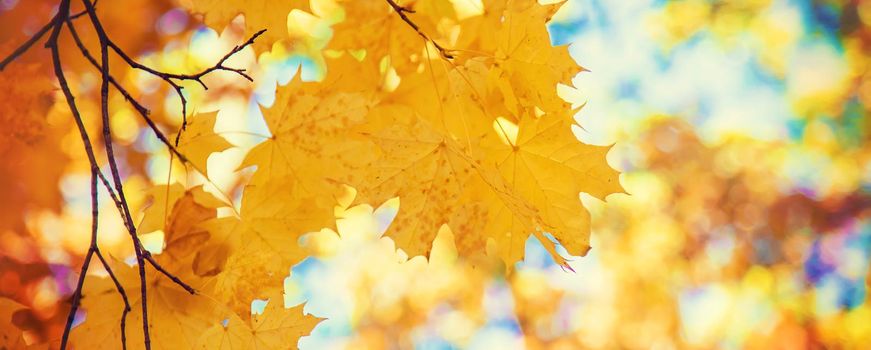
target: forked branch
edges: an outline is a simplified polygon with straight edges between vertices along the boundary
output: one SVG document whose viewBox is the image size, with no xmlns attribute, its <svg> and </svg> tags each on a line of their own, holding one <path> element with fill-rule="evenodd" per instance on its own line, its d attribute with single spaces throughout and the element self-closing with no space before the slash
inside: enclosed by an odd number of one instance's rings
<svg viewBox="0 0 871 350">
<path fill-rule="evenodd" d="M 183 81 L 185 80 L 198 82 L 206 91 L 209 87 L 203 82 L 202 78 L 212 72 L 220 70 L 236 73 L 249 81 L 253 82 L 253 78 L 248 75 L 244 69 L 233 68 L 225 66 L 224 63 L 231 57 L 246 47 L 254 43 L 255 40 L 267 30 L 264 29 L 257 32 L 244 43 L 236 46 L 219 60 L 216 64 L 197 73 L 193 74 L 181 74 L 161 72 L 139 63 L 133 59 L 127 54 L 116 44 L 107 38 L 107 45 L 131 67 L 137 69 L 147 72 L 163 80 L 171 86 L 179 97 L 181 102 L 183 122 L 181 129 L 185 131 L 187 122 L 186 106 L 187 101 L 183 93 L 183 87 L 176 80 Z M 178 133 L 175 140 L 175 146 L 178 146 L 180 133 Z"/>
<path fill-rule="evenodd" d="M 98 188 L 100 184 L 106 189 L 117 209 L 131 238 L 139 272 L 140 296 L 145 349 L 151 349 L 151 341 L 149 332 L 147 300 L 146 263 L 156 270 L 190 293 L 196 294 L 194 289 L 160 265 L 144 247 L 137 234 L 125 194 L 118 164 L 114 151 L 108 106 L 110 86 L 123 95 L 139 114 L 161 142 L 183 163 L 190 164 L 189 160 L 177 150 L 178 139 L 186 125 L 186 101 L 179 81 L 190 80 L 198 82 L 204 89 L 208 89 L 202 78 L 214 71 L 224 70 L 235 73 L 250 81 L 254 80 L 242 69 L 228 67 L 224 64 L 231 57 L 253 43 L 265 30 L 258 32 L 242 44 L 235 47 L 212 66 L 194 74 L 182 74 L 162 72 L 139 63 L 111 40 L 96 13 L 96 1 L 82 0 L 85 10 L 75 14 L 70 13 L 71 0 L 60 0 L 57 12 L 47 24 L 0 62 L 0 72 L 49 34 L 44 47 L 50 50 L 53 71 L 78 129 L 90 167 L 91 179 L 92 228 L 90 245 L 86 253 L 75 290 L 71 297 L 71 305 L 61 342 L 61 349 L 66 349 L 76 313 L 79 308 L 86 276 L 92 259 L 96 256 L 113 282 L 124 304 L 120 324 L 122 348 L 126 348 L 126 317 L 131 309 L 127 293 L 97 245 L 99 209 L 98 202 Z M 91 140 L 64 72 L 59 37 L 64 28 L 69 32 L 80 53 L 101 75 L 100 100 L 100 118 L 102 126 L 102 136 L 112 182 L 101 172 Z M 143 70 L 164 80 L 176 91 L 182 103 L 182 114 L 185 119 L 173 145 L 149 116 L 149 110 L 136 100 L 110 72 L 109 67 L 110 51 L 123 59 L 130 68 Z M 72 21 L 84 16 L 88 18 L 99 39 L 100 51 L 99 61 L 87 50 Z"/>
</svg>

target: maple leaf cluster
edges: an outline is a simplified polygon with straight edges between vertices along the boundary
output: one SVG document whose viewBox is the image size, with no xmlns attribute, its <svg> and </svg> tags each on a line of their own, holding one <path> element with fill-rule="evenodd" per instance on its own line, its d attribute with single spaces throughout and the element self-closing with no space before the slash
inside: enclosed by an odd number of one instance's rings
<svg viewBox="0 0 871 350">
<path fill-rule="evenodd" d="M 289 40 L 324 63 L 327 74 L 318 82 L 305 82 L 298 73 L 288 85 L 278 87 L 273 105 L 262 110 L 270 135 L 246 154 L 240 167 L 254 170 L 243 186 L 239 205 L 202 187 L 175 183 L 150 187 L 147 204 L 131 234 L 163 233 L 162 252 L 150 263 L 163 273 L 142 273 L 143 258 L 137 250 L 141 271 L 95 252 L 110 276 L 90 279 L 76 291 L 86 316 L 84 322 L 72 329 L 70 341 L 76 349 L 152 346 L 160 348 L 285 348 L 310 332 L 321 319 L 302 313 L 302 306 L 283 308 L 280 288 L 289 268 L 310 255 L 297 241 L 305 233 L 332 227 L 358 204 L 379 205 L 398 197 L 400 210 L 384 234 L 409 256 L 429 256 L 438 232 L 450 232 L 458 256 L 471 261 L 498 260 L 506 271 L 523 258 L 528 236 L 535 236 L 558 264 L 568 267 L 561 245 L 569 255 L 582 256 L 589 252 L 590 216 L 578 197 L 583 192 L 600 199 L 622 191 L 617 172 L 605 162 L 609 147 L 583 144 L 575 136 L 577 109 L 562 99 L 557 90 L 573 89 L 571 79 L 582 71 L 564 46 L 552 46 L 546 25 L 561 4 L 542 5 L 535 1 L 486 0 L 477 8 L 462 7 L 450 0 L 391 1 L 286 1 L 181 0 L 180 4 L 217 31 L 233 24 L 239 14 L 244 16 L 243 34 L 252 39 L 227 54 L 212 70 L 228 70 L 250 79 L 244 70 L 222 67 L 224 60 L 248 44 L 262 54 Z M 209 180 L 208 157 L 234 146 L 215 132 L 216 113 L 188 115 L 182 108 L 183 124 L 174 146 L 165 141 L 175 160 Z M 122 55 L 130 66 L 163 78 L 187 105 L 179 80 L 195 81 L 206 87 L 199 75 L 160 75 Z M 18 114 L 37 115 L 14 123 L 21 142 L 27 141 L 40 110 L 4 111 L 0 115 Z M 294 18 L 331 27 L 332 36 L 300 34 Z M 250 314 L 253 299 L 269 299 L 263 314 Z M 115 202 L 122 216 L 130 210 Z M 0 107 L 15 106 L 0 99 Z M 0 79 L 18 79 L 4 74 Z"/>
<path fill-rule="evenodd" d="M 481 13 L 460 17 L 449 1 L 422 1 L 407 7 L 376 2 L 340 1 L 346 19 L 336 25 L 327 49 L 335 58 L 327 58 L 327 76 L 320 82 L 302 82 L 299 78 L 277 91 L 275 105 L 263 112 L 272 137 L 250 151 L 242 166 L 256 166 L 256 171 L 242 197 L 252 204 L 262 197 L 281 198 L 282 207 L 269 214 L 242 204 L 242 222 L 247 214 L 298 218 L 300 203 L 315 203 L 305 207 L 329 215 L 342 196 L 340 184 L 348 184 L 357 190 L 356 202 L 378 204 L 399 196 L 401 209 L 387 233 L 409 255 L 426 255 L 439 228 L 446 223 L 458 237 L 458 248 L 464 256 L 484 252 L 489 242 L 508 267 L 523 258 L 523 246 L 529 234 L 535 235 L 561 265 L 566 263 L 555 247 L 560 243 L 572 255 L 584 255 L 589 248 L 589 216 L 577 196 L 583 191 L 603 200 L 606 195 L 622 191 L 617 174 L 604 160 L 609 147 L 584 145 L 573 135 L 575 109 L 557 95 L 557 84 L 571 86 L 571 78 L 581 70 L 564 47 L 552 47 L 545 25 L 560 5 L 541 5 L 534 1 L 487 1 Z M 314 221 L 308 213 L 304 220 L 294 219 L 291 232 L 322 227 L 330 221 Z M 323 194 L 335 194 L 334 201 Z"/>
</svg>

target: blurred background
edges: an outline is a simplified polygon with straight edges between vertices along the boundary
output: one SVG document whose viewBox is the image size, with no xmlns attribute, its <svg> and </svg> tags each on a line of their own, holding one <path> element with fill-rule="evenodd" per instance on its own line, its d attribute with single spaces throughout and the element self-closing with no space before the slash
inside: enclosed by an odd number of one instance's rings
<svg viewBox="0 0 871 350">
<path fill-rule="evenodd" d="M 623 1 L 568 0 L 549 26 L 553 45 L 569 45 L 574 58 L 588 70 L 573 80 L 580 93 L 563 97 L 577 105 L 587 103 L 577 116 L 580 140 L 599 145 L 616 144 L 607 158 L 629 194 L 614 194 L 605 203 L 582 193 L 581 199 L 594 215 L 591 253 L 571 260 L 572 273 L 557 266 L 534 238 L 527 242 L 527 258 L 509 275 L 458 260 L 448 232 L 439 233 L 432 259 L 409 258 L 381 235 L 397 210 L 394 202 L 352 208 L 335 232 L 328 230 L 306 234 L 301 243 L 313 256 L 290 270 L 284 286 L 286 306 L 307 301 L 306 311 L 326 320 L 299 343 L 302 349 L 383 348 L 474 349 L 868 349 L 871 345 L 871 300 L 868 295 L 871 238 L 871 2 L 855 0 Z M 89 211 L 86 164 L 73 134 L 66 132 L 63 105 L 49 101 L 43 112 L 56 121 L 44 130 L 0 117 L 1 122 L 36 134 L 28 145 L 56 170 L 22 181 L 16 172 L 46 165 L 1 146 L 0 189 L 10 195 L 0 220 L 0 295 L 31 308 L 15 322 L 29 325 L 31 340 L 56 335 L 66 311 L 57 303 L 71 294 L 77 266 L 87 248 Z M 324 74 L 319 53 L 333 17 L 291 13 L 301 26 L 288 29 L 319 39 L 293 46 L 277 45 L 257 58 L 249 47 L 229 63 L 252 71 L 257 83 L 253 86 L 232 76 L 216 76 L 208 92 L 191 86 L 189 100 L 200 112 L 219 111 L 215 130 L 236 146 L 209 158 L 210 182 L 186 176 L 183 168 L 170 166 L 169 156 L 119 99 L 116 117 L 127 170 L 125 180 L 132 194 L 166 182 L 202 183 L 238 196 L 247 172 L 235 170 L 247 150 L 268 135 L 259 107 L 271 105 L 276 85 L 288 82 L 301 64 L 303 79 L 313 80 Z M 201 27 L 171 1 L 134 1 L 143 19 L 131 28 L 120 15 L 115 25 L 131 34 L 126 44 L 148 64 L 168 70 L 202 68 L 244 39 L 233 25 L 220 33 Z M 5 52 L 49 17 L 51 1 L 0 0 L 0 48 Z M 155 79 L 137 72 L 124 72 L 125 81 L 134 86 L 167 129 L 174 130 L 180 122 L 178 99 Z M 101 243 L 118 256 L 130 255 L 120 221 L 106 203 Z M 74 77 L 80 94 L 95 94 L 100 76 L 88 71 Z M 134 209 L 146 206 L 144 193 L 130 198 Z M 156 235 L 148 241 L 159 252 L 162 238 Z M 47 67 L 27 63 L 26 68 L 39 73 Z M 261 311 L 265 301 L 253 301 L 252 312 Z M 47 183 L 57 183 L 60 191 L 40 189 Z M 12 16 L 43 11 L 45 16 Z"/>
<path fill-rule="evenodd" d="M 297 267 L 286 289 L 309 300 L 309 307 L 329 317 L 303 345 L 321 346 L 383 341 L 384 332 L 408 332 L 416 348 L 641 349 L 867 349 L 871 343 L 871 313 L 867 295 L 871 241 L 871 174 L 868 115 L 871 103 L 871 3 L 856 1 L 601 1 L 569 0 L 550 25 L 553 44 L 569 44 L 574 58 L 589 71 L 573 79 L 581 94 L 567 97 L 576 104 L 587 103 L 576 119 L 585 130 L 578 137 L 591 144 L 615 144 L 608 161 L 623 173 L 620 180 L 630 195 L 611 195 L 606 203 L 581 195 L 594 214 L 593 249 L 588 256 L 571 261 L 575 274 L 556 267 L 534 238 L 527 243 L 527 257 L 514 275 L 497 277 L 469 274 L 454 282 L 431 266 L 425 272 L 395 264 L 402 278 L 379 280 L 379 272 L 352 262 L 373 260 L 349 247 Z M 397 329 L 396 324 L 411 317 L 420 325 L 411 330 Z M 479 303 L 467 303 L 468 295 L 484 286 Z M 347 308 L 335 306 L 336 300 L 348 299 Z M 370 293 L 355 294 L 362 284 Z"/>
</svg>

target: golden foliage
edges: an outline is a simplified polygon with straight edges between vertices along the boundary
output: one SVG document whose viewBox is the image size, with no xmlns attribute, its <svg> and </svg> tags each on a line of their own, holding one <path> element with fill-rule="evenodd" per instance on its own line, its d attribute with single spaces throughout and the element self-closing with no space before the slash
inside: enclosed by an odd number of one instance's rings
<svg viewBox="0 0 871 350">
<path fill-rule="evenodd" d="M 482 14 L 459 19 L 450 1 L 431 1 L 404 4 L 413 26 L 406 24 L 393 8 L 377 2 L 357 1 L 340 2 L 346 18 L 334 27 L 334 39 L 328 46 L 338 58 L 327 62 L 327 77 L 320 83 L 293 82 L 277 92 L 276 105 L 264 113 L 273 137 L 251 151 L 243 166 L 256 165 L 255 181 L 273 181 L 280 174 L 310 193 L 334 193 L 338 190 L 322 187 L 341 182 L 359 190 L 358 203 L 379 203 L 398 196 L 402 207 L 387 234 L 410 255 L 426 255 L 440 226 L 447 223 L 458 237 L 460 253 L 467 255 L 484 250 L 490 239 L 508 267 L 522 259 L 525 239 L 533 233 L 562 265 L 565 261 L 545 234 L 551 234 L 573 254 L 584 255 L 589 248 L 589 216 L 577 197 L 583 191 L 600 198 L 622 190 L 617 175 L 605 162 L 607 148 L 583 145 L 571 134 L 573 109 L 557 95 L 557 84 L 571 84 L 570 78 L 581 70 L 568 55 L 567 47 L 551 47 L 545 25 L 559 5 L 539 5 L 536 1 L 488 2 Z M 508 136 L 502 124 L 512 124 L 517 134 Z M 326 211 L 337 203 L 322 203 Z"/>
<path fill-rule="evenodd" d="M 193 13 L 201 15 L 205 24 L 219 31 L 230 24 L 237 16 L 243 15 L 245 19 L 245 36 L 249 36 L 264 28 L 268 30 L 259 43 L 255 43 L 255 47 L 261 50 L 268 50 L 274 43 L 283 39 L 287 36 L 287 15 L 291 10 L 298 9 L 308 10 L 308 0 L 284 0 L 280 1 L 260 0 L 249 1 L 227 0 L 182 0 L 181 4 Z"/>
</svg>

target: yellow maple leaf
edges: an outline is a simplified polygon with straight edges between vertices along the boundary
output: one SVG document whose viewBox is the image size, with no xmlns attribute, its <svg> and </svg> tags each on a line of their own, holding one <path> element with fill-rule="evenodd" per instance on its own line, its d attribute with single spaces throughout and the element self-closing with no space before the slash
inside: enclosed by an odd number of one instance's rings
<svg viewBox="0 0 871 350">
<path fill-rule="evenodd" d="M 372 103 L 373 95 L 357 91 L 362 89 L 349 81 L 372 81 L 365 78 L 376 75 L 372 62 L 361 64 L 348 55 L 332 61 L 338 69 L 331 69 L 328 76 L 320 83 L 301 82 L 299 72 L 289 85 L 278 89 L 273 106 L 264 111 L 264 118 L 273 136 L 250 150 L 240 167 L 257 166 L 251 184 L 264 184 L 280 179 L 284 182 L 292 181 L 296 191 L 295 198 L 337 195 L 343 190 L 335 181 L 347 181 L 338 177 L 339 174 L 353 174 L 348 170 L 362 167 L 370 157 L 360 150 L 364 145 L 351 131 L 353 127 L 362 123 Z M 323 208 L 331 212 L 334 201 Z M 356 67 L 361 69 L 354 71 L 348 70 Z"/>
<path fill-rule="evenodd" d="M 158 185 L 149 189 L 146 195 L 146 203 L 142 212 L 142 218 L 137 228 L 138 233 L 145 234 L 164 229 L 164 228 L 173 209 L 174 204 L 185 194 L 185 187 L 177 182 L 171 185 Z"/>
<path fill-rule="evenodd" d="M 248 309 L 253 298 L 261 298 L 278 289 L 291 266 L 303 260 L 307 256 L 297 243 L 300 236 L 328 225 L 323 224 L 334 220 L 332 211 L 325 210 L 312 199 L 299 198 L 292 182 L 281 182 L 287 178 L 279 177 L 265 184 L 253 184 L 246 187 L 242 205 L 241 218 L 227 217 L 211 220 L 199 225 L 209 233 L 210 240 L 201 246 L 192 263 L 193 272 L 203 278 L 198 288 L 220 300 L 239 314 Z"/>
<path fill-rule="evenodd" d="M 572 86 L 571 79 L 583 70 L 570 56 L 567 46 L 551 46 L 546 24 L 561 4 L 542 6 L 535 4 L 525 8 L 514 8 L 506 13 L 506 24 L 499 33 L 500 45 L 496 53 L 497 60 L 504 59 L 504 64 L 498 66 L 508 74 L 516 97 L 523 107 L 539 108 L 547 113 L 558 113 L 567 109 L 569 105 L 556 94 L 556 83 Z M 523 3 L 519 1 L 513 4 Z"/>
<path fill-rule="evenodd" d="M 608 194 L 624 192 L 618 181 L 618 172 L 608 166 L 605 157 L 610 147 L 593 146 L 579 142 L 572 132 L 573 120 L 568 116 L 546 116 L 539 118 L 527 116 L 517 126 L 504 119 L 499 119 L 494 123 L 497 137 L 492 134 L 482 145 L 487 149 L 488 159 L 496 165 L 513 192 L 529 201 L 537 209 L 543 225 L 541 229 L 551 234 L 573 255 L 585 255 L 589 247 L 590 216 L 579 200 L 579 193 L 584 192 L 603 200 Z M 554 251 L 554 244 L 549 240 L 543 239 L 537 231 L 537 236 L 560 264 L 566 262 Z M 504 226 L 499 230 L 522 234 L 522 226 Z"/>
<path fill-rule="evenodd" d="M 146 275 L 149 333 L 153 348 L 160 349 L 191 348 L 197 341 L 202 330 L 221 320 L 221 306 L 203 295 L 192 295 L 159 273 L 151 270 Z M 96 349 L 117 348 L 121 346 L 121 330 L 119 326 L 124 305 L 111 279 L 107 277 L 97 278 L 90 276 L 83 290 L 81 305 L 86 314 L 85 321 L 72 329 L 70 340 L 72 346 L 76 349 Z M 115 263 L 112 269 L 120 282 L 126 289 L 131 308 L 126 320 L 126 339 L 128 349 L 144 349 L 144 339 L 138 269 L 122 263 Z M 180 273 L 176 276 L 189 283 L 196 284 L 196 276 L 189 273 Z M 174 265 L 164 265 L 168 270 L 185 272 Z"/>
<path fill-rule="evenodd" d="M 14 324 L 13 319 L 13 315 L 20 310 L 26 310 L 25 306 L 5 297 L 0 297 L 0 349 L 16 350 L 29 348 L 24 338 L 23 330 Z"/>
<path fill-rule="evenodd" d="M 193 13 L 202 15 L 205 24 L 215 30 L 220 32 L 240 14 L 245 16 L 245 36 L 249 37 L 263 29 L 268 30 L 253 45 L 258 52 L 268 51 L 274 43 L 287 38 L 288 33 L 287 24 L 287 16 L 292 10 L 297 9 L 304 11 L 309 11 L 309 0 L 250 0 L 246 1 L 234 0 L 182 0 L 181 4 Z"/>
<path fill-rule="evenodd" d="M 420 120 L 411 125 L 396 125 L 371 136 L 387 156 L 371 165 L 361 183 L 353 184 L 360 192 L 359 202 L 368 203 L 381 203 L 398 195 L 400 196 L 400 210 L 390 227 L 386 235 L 391 237 L 410 255 L 428 254 L 431 244 L 441 225 L 449 221 L 459 206 L 465 183 L 472 174 L 473 169 L 463 154 L 462 146 L 432 129 L 425 121 Z"/>
<path fill-rule="evenodd" d="M 429 122 L 432 127 L 436 128 L 468 145 L 490 131 L 491 121 L 498 116 L 508 113 L 504 106 L 504 99 L 497 87 L 499 81 L 493 75 L 491 62 L 485 59 L 476 58 L 467 60 L 463 64 L 449 63 L 436 59 L 431 62 L 424 71 L 404 75 L 398 87 L 386 100 L 391 103 L 408 107 L 415 113 Z"/>
<path fill-rule="evenodd" d="M 378 158 L 366 167 L 357 167 L 362 177 L 342 177 L 359 190 L 359 202 L 379 203 L 397 195 L 400 199 L 400 211 L 387 233 L 409 255 L 426 254 L 440 226 L 447 223 L 456 235 L 458 252 L 467 256 L 483 250 L 491 241 L 508 266 L 521 259 L 527 237 L 535 235 L 560 265 L 566 263 L 546 234 L 550 234 L 572 254 L 584 255 L 589 247 L 589 215 L 578 198 L 582 191 L 603 199 L 608 194 L 622 191 L 614 172 L 604 159 L 608 148 L 585 145 L 573 137 L 570 105 L 557 96 L 557 84 L 571 84 L 571 78 L 582 69 L 570 58 L 566 47 L 552 47 L 545 25 L 560 5 L 539 5 L 535 0 L 509 1 L 487 1 L 480 15 L 457 21 L 433 3 L 404 4 L 424 24 L 416 28 L 453 45 L 454 60 L 447 60 L 425 44 L 395 44 L 396 35 L 368 38 L 367 54 L 387 55 L 391 60 L 382 60 L 382 71 L 397 68 L 398 87 L 374 91 L 377 101 L 366 116 L 366 124 L 357 129 L 379 147 Z M 346 10 L 369 14 L 385 28 L 404 23 L 377 3 L 345 4 Z M 499 141 L 507 137 L 503 131 L 493 129 L 494 121 L 520 121 L 520 132 L 510 145 Z M 351 28 L 368 25 L 349 15 L 337 29 L 337 38 L 356 35 Z M 354 43 L 340 41 L 332 47 L 350 48 Z M 458 32 L 452 39 L 443 33 Z M 417 33 L 408 26 L 404 32 Z M 524 169 L 513 168 L 518 162 Z"/>
<path fill-rule="evenodd" d="M 278 225 L 263 225 L 257 229 L 252 228 L 250 224 L 231 217 L 215 219 L 202 225 L 209 232 L 211 240 L 202 246 L 192 262 L 193 273 L 202 277 L 202 283 L 198 285 L 201 290 L 226 304 L 231 309 L 240 314 L 249 309 L 251 300 L 262 297 L 280 288 L 282 279 L 286 276 L 292 264 L 302 260 L 304 256 L 296 246 L 299 235 Z"/>
<path fill-rule="evenodd" d="M 171 214 L 168 218 L 164 229 L 165 253 L 176 259 L 180 259 L 197 252 L 198 248 L 210 238 L 210 233 L 199 225 L 217 216 L 217 208 L 225 206 L 222 202 L 203 190 L 202 185 L 187 191 L 173 206 Z"/>
<path fill-rule="evenodd" d="M 233 314 L 224 321 L 213 325 L 204 331 L 195 348 L 202 349 L 230 349 L 235 350 L 258 349 L 296 349 L 299 338 L 308 335 L 312 330 L 322 319 L 304 313 L 302 305 L 291 308 L 285 308 L 282 295 L 276 295 L 269 299 L 266 307 L 261 314 L 254 315 L 247 321 Z"/>
<path fill-rule="evenodd" d="M 46 184 L 55 184 L 59 182 L 72 156 L 63 145 L 64 136 L 71 124 L 62 110 L 52 109 L 54 102 L 53 92 L 55 88 L 45 69 L 44 65 L 19 63 L 19 66 L 4 70 L 0 76 L 0 86 L 5 87 L 0 95 L 0 166 L 0 193 L 4 193 L 4 199 L 0 205 L 0 231 L 14 230 L 24 235 L 26 213 L 43 209 L 59 211 L 63 204 L 63 198 L 55 186 L 46 186 Z M 0 51 L 7 52 L 12 49 L 10 45 L 0 44 Z M 10 20 L 12 15 L 6 14 L 4 21 Z M 42 169 L 37 173 L 31 169 Z"/>
<path fill-rule="evenodd" d="M 149 273 L 147 278 L 149 327 L 153 349 L 198 348 L 204 346 L 208 348 L 220 348 L 221 344 L 246 345 L 243 349 L 252 348 L 285 348 L 294 346 L 299 337 L 306 335 L 321 319 L 301 314 L 302 306 L 284 311 L 279 298 L 268 306 L 263 315 L 255 316 L 248 323 L 240 315 L 249 316 L 252 297 L 248 299 L 248 307 L 239 314 L 225 307 L 211 296 L 204 293 L 192 295 L 158 273 Z M 86 313 L 85 321 L 73 329 L 70 340 L 75 349 L 119 348 L 121 343 L 120 320 L 123 304 L 110 278 L 91 278 L 85 287 L 82 299 L 82 307 Z M 131 349 L 143 349 L 142 315 L 140 295 L 133 286 L 138 286 L 138 273 L 137 268 L 115 263 L 114 271 L 120 282 L 127 287 L 131 309 L 126 321 L 127 346 Z M 184 272 L 177 276 L 195 285 L 202 284 L 196 276 L 177 268 L 190 263 L 186 262 L 170 262 L 166 267 Z"/>
<path fill-rule="evenodd" d="M 214 132 L 217 113 L 210 113 L 206 114 L 199 114 L 189 118 L 189 122 L 185 131 L 182 132 L 177 149 L 182 154 L 190 161 L 197 171 L 208 177 L 207 168 L 207 162 L 208 158 L 212 153 L 223 151 L 233 146 L 226 139 Z"/>
<path fill-rule="evenodd" d="M 424 51 L 427 44 L 420 34 L 403 22 L 386 1 L 373 1 L 339 0 L 339 5 L 344 9 L 344 20 L 334 26 L 336 34 L 329 44 L 329 48 L 337 50 L 365 50 L 367 56 L 377 59 L 388 58 L 392 66 L 401 74 L 412 72 L 427 60 Z M 415 11 L 408 14 L 418 26 L 436 40 L 445 41 L 438 30 L 440 21 L 449 21 L 456 15 L 451 11 L 453 7 L 448 0 L 429 0 L 425 1 L 396 1 L 399 5 Z"/>
</svg>

